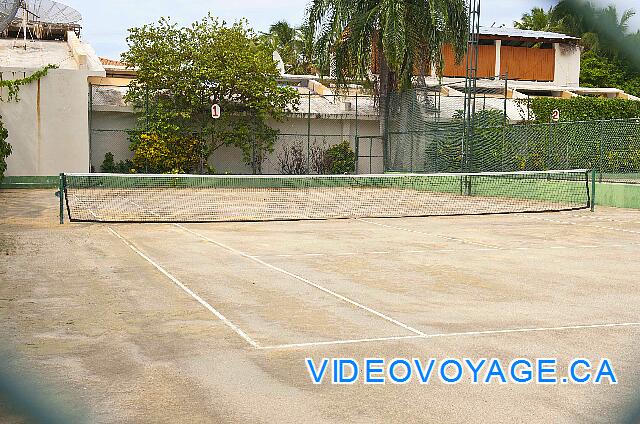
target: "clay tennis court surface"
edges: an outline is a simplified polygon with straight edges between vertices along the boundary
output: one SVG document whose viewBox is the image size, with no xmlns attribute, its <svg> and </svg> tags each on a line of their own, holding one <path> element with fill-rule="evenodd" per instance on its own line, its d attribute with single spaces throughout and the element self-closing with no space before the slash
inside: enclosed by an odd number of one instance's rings
<svg viewBox="0 0 640 424">
<path fill-rule="evenodd" d="M 57 402 L 91 422 L 306 422 L 615 422 L 639 402 L 640 275 L 640 211 L 600 207 L 596 210 L 536 214 L 247 223 L 139 224 L 58 223 L 58 203 L 51 190 L 1 190 L 0 195 L 0 327 L 5 367 L 26 378 L 40 390 L 56 394 Z M 319 362 L 323 358 L 482 358 L 553 357 L 563 364 L 575 357 L 611 359 L 620 382 L 616 385 L 473 385 L 467 382 L 395 385 L 312 385 L 305 363 L 307 356 Z M 24 420 L 7 402 L 0 402 L 0 415 L 6 423 Z"/>
</svg>

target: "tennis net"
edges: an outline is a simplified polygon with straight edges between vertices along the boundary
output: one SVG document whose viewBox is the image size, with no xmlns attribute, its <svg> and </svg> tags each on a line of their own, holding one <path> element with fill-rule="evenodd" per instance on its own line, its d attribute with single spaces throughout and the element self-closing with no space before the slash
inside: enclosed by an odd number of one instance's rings
<svg viewBox="0 0 640 424">
<path fill-rule="evenodd" d="M 71 221 L 129 222 L 193 222 L 291 220 L 341 218 L 390 217 L 535 212 L 588 208 L 590 203 L 588 170 L 563 171 L 457 174 L 309 175 L 296 176 L 262 175 L 212 175 L 66 174 L 61 175 L 66 201 L 66 209 Z"/>
</svg>

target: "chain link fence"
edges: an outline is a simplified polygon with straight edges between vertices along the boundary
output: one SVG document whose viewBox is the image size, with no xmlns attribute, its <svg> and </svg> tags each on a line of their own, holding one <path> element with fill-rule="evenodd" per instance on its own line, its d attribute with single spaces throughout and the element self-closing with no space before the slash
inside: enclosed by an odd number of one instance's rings
<svg viewBox="0 0 640 424">
<path fill-rule="evenodd" d="M 301 94 L 299 107 L 282 122 L 268 123 L 280 132 L 271 149 L 265 152 L 259 149 L 260 141 L 256 140 L 249 156 L 238 147 L 224 144 L 213 152 L 194 172 L 210 172 L 230 174 L 311 174 L 328 172 L 326 153 L 330 147 L 346 142 L 353 153 L 353 172 L 361 173 L 400 172 L 477 172 L 595 168 L 601 181 L 640 183 L 640 119 L 545 123 L 532 123 L 526 103 L 508 98 L 507 86 L 479 89 L 476 100 L 476 122 L 467 157 L 463 158 L 464 123 L 463 118 L 464 96 L 459 87 L 438 86 L 413 90 L 388 97 L 388 120 L 381 125 L 377 103 L 372 96 Z M 140 116 L 122 100 L 127 88 L 115 87 L 94 87 L 92 94 L 90 144 L 92 172 L 131 172 L 133 157 L 130 135 Z"/>
<path fill-rule="evenodd" d="M 528 113 L 527 108 L 512 100 L 502 99 L 502 108 L 499 98 L 485 98 L 488 93 L 481 93 L 476 100 L 476 120 L 468 151 L 468 157 L 463 158 L 464 123 L 463 118 L 464 97 L 441 96 L 424 90 L 406 93 L 391 99 L 385 155 L 386 170 L 396 172 L 423 172 L 428 173 L 451 172 L 534 171 L 565 169 L 596 169 L 600 181 L 635 183 L 640 183 L 640 119 L 601 120 L 546 123 L 525 122 L 513 123 L 513 116 L 525 117 Z"/>
<path fill-rule="evenodd" d="M 195 172 L 199 173 L 213 172 L 223 174 L 308 174 L 325 173 L 329 171 L 326 152 L 332 147 L 346 142 L 353 153 L 353 172 L 383 172 L 382 151 L 382 139 L 380 135 L 380 122 L 377 104 L 372 96 L 302 93 L 298 107 L 290 112 L 283 122 L 272 121 L 268 124 L 279 132 L 271 149 L 261 150 L 262 140 L 256 140 L 244 149 L 230 143 L 212 141 L 217 147 Z M 127 105 L 124 99 L 126 88 L 92 86 L 90 116 L 90 156 L 92 172 L 131 172 L 133 153 L 130 137 L 140 120 L 148 111 L 135 111 Z M 360 145 L 368 143 L 362 150 L 364 157 L 358 158 Z M 361 161 L 364 170 L 359 170 Z M 152 108 L 153 99 L 149 102 Z"/>
</svg>

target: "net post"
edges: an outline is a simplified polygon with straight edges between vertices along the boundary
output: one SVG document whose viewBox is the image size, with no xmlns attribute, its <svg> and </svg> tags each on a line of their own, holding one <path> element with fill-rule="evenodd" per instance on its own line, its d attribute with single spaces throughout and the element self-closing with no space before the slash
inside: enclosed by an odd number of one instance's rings
<svg viewBox="0 0 640 424">
<path fill-rule="evenodd" d="M 591 212 L 595 212 L 595 206 L 596 186 L 596 170 L 594 167 L 591 171 L 591 203 L 590 207 Z"/>
<path fill-rule="evenodd" d="M 64 224 L 64 197 L 65 193 L 64 186 L 64 173 L 60 173 L 59 176 L 59 222 L 60 224 Z"/>
<path fill-rule="evenodd" d="M 358 166 L 359 164 L 359 129 L 358 112 L 359 114 L 358 107 L 358 94 L 356 90 L 355 97 L 355 147 L 354 145 L 356 158 L 355 165 L 355 173 L 358 174 L 359 172 Z M 368 171 L 371 173 L 371 170 Z"/>
</svg>

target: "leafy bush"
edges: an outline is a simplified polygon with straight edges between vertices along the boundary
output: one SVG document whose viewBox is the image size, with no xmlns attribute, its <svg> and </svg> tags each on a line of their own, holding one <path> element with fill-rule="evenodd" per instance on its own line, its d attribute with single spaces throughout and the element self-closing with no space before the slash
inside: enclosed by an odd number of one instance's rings
<svg viewBox="0 0 640 424">
<path fill-rule="evenodd" d="M 182 135 L 168 134 L 162 135 L 150 133 L 144 133 L 133 137 L 132 141 L 131 148 L 134 153 L 133 164 L 133 168 L 136 172 L 153 173 L 191 173 L 195 172 L 201 164 L 203 156 L 203 146 L 201 141 L 194 137 L 186 135 Z"/>
<path fill-rule="evenodd" d="M 115 162 L 113 153 L 109 152 L 105 154 L 104 160 L 100 168 L 101 172 L 106 173 L 131 173 L 134 167 L 133 162 L 129 160 Z"/>
<path fill-rule="evenodd" d="M 11 146 L 6 140 L 8 137 L 8 132 L 5 127 L 4 128 L 0 115 L 0 182 L 4 177 L 4 173 L 7 169 L 6 158 L 10 155 L 12 151 Z"/>
<path fill-rule="evenodd" d="M 582 54 L 580 72 L 580 85 L 587 87 L 615 87 L 636 96 L 640 96 L 640 69 L 634 68 L 633 64 L 620 58 L 609 58 L 593 51 L 588 51 Z"/>
<path fill-rule="evenodd" d="M 345 174 L 354 172 L 355 170 L 356 159 L 355 154 L 348 141 L 344 140 L 342 143 L 334 145 L 326 150 L 325 154 L 327 158 L 327 169 L 330 174 Z"/>
</svg>

